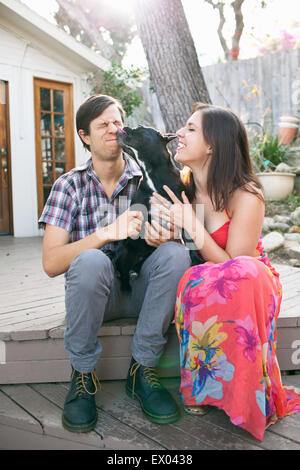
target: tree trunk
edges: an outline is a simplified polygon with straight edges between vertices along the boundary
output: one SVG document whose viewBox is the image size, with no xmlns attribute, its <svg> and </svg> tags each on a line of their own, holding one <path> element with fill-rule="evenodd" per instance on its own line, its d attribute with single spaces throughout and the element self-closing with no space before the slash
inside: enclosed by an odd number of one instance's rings
<svg viewBox="0 0 300 470">
<path fill-rule="evenodd" d="M 194 44 L 181 2 L 181 0 L 135 0 L 134 4 L 136 20 L 141 40 L 145 51 L 154 88 L 156 93 L 167 132 L 173 132 L 182 127 L 191 112 L 192 105 L 197 101 L 211 103 L 209 95 L 198 60 Z"/>
</svg>

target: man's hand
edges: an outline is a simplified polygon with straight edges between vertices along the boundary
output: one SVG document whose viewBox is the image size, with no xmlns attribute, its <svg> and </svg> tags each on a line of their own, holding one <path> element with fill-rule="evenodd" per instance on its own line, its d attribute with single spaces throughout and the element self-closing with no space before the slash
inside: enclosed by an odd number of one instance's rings
<svg viewBox="0 0 300 470">
<path fill-rule="evenodd" d="M 169 228 L 168 230 L 163 227 L 156 221 L 152 219 L 151 225 L 147 221 L 145 224 L 145 240 L 147 244 L 156 248 L 162 244 L 168 241 L 179 241 L 177 232 L 175 232 L 175 227 L 172 223 L 168 224 Z"/>
<path fill-rule="evenodd" d="M 142 212 L 138 211 L 131 211 L 129 207 L 128 209 L 121 214 L 113 223 L 104 228 L 105 231 L 107 231 L 109 239 L 112 241 L 117 241 L 125 239 L 130 237 L 134 238 L 138 237 L 140 231 L 142 226 L 143 216 Z"/>
</svg>

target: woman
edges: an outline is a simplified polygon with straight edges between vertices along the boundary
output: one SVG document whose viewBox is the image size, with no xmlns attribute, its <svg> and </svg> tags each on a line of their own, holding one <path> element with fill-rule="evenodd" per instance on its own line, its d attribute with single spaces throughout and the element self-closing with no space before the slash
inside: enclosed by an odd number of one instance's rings
<svg viewBox="0 0 300 470">
<path fill-rule="evenodd" d="M 275 352 L 276 348 L 276 325 L 282 297 L 282 292 L 278 273 L 271 265 L 263 248 L 260 236 L 264 217 L 264 201 L 262 189 L 252 169 L 246 131 L 238 117 L 229 110 L 209 105 L 196 104 L 186 125 L 177 132 L 179 142 L 175 160 L 184 166 L 183 177 L 186 184 L 186 194 L 182 193 L 183 203 L 179 201 L 169 188 L 164 187 L 174 203 L 171 207 L 165 199 L 156 194 L 161 204 L 162 217 L 188 232 L 205 263 L 189 268 L 178 285 L 176 308 L 176 326 L 180 344 L 181 380 L 180 390 L 186 412 L 197 414 L 203 413 L 203 405 L 212 405 L 224 410 L 234 424 L 242 427 L 262 441 L 266 426 L 289 413 L 300 412 L 300 397 L 295 390 L 283 388 Z M 203 223 L 199 218 L 199 208 L 203 208 Z"/>
</svg>

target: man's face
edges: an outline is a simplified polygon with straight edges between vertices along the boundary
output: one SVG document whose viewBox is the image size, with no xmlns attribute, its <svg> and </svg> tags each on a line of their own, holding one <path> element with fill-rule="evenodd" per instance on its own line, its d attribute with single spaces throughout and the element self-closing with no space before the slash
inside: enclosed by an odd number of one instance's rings
<svg viewBox="0 0 300 470">
<path fill-rule="evenodd" d="M 104 161 L 114 160 L 120 156 L 122 151 L 117 142 L 117 130 L 123 127 L 122 119 L 118 108 L 114 103 L 104 110 L 102 114 L 90 122 L 90 135 L 84 135 L 80 129 L 79 134 L 86 144 L 90 145 L 91 154 L 98 159 Z"/>
</svg>

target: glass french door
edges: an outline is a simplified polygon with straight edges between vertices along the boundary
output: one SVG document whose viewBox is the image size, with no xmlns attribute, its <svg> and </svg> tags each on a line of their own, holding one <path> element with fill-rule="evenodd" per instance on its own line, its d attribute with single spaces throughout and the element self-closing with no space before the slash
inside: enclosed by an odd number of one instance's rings
<svg viewBox="0 0 300 470">
<path fill-rule="evenodd" d="M 11 192 L 10 157 L 9 124 L 9 113 L 8 90 L 8 83 L 0 79 L 0 235 L 12 234 L 12 215 Z"/>
<path fill-rule="evenodd" d="M 74 155 L 74 134 L 73 113 L 72 84 L 62 83 L 40 79 L 34 79 L 35 101 L 36 155 L 37 181 L 38 203 L 38 216 L 40 216 L 55 180 L 60 176 L 74 167 L 75 160 Z"/>
</svg>

